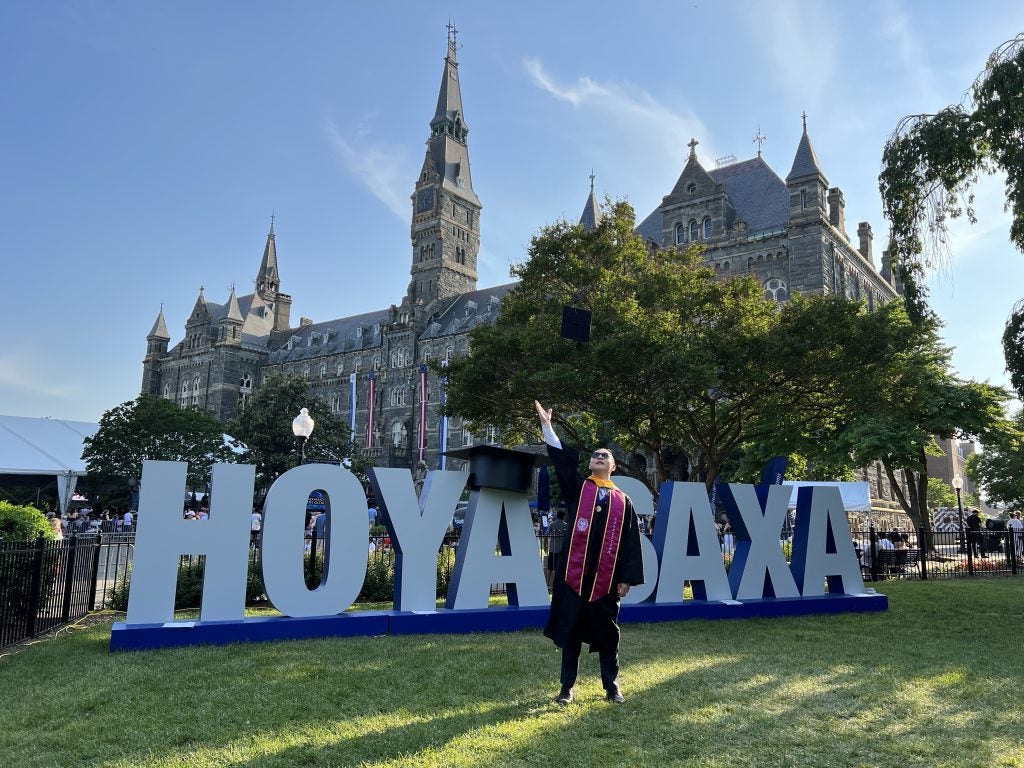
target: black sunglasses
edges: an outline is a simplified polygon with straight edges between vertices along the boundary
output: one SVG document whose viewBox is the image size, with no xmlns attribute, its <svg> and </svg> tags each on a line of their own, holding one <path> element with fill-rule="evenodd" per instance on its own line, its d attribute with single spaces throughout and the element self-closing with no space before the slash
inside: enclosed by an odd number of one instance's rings
<svg viewBox="0 0 1024 768">
<path fill-rule="evenodd" d="M 601 451 L 594 451 L 591 456 L 592 458 L 596 458 L 613 459 L 613 454 Z"/>
</svg>

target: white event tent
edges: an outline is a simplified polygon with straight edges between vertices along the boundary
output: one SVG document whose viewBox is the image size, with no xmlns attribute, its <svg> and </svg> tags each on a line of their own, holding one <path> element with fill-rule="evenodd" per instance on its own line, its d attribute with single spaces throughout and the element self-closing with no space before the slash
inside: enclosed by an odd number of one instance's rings
<svg viewBox="0 0 1024 768">
<path fill-rule="evenodd" d="M 795 509 L 797 504 L 798 490 L 802 487 L 825 486 L 837 487 L 840 492 L 844 507 L 847 512 L 871 512 L 871 503 L 869 483 L 862 481 L 784 481 L 783 484 L 792 488 L 791 498 L 789 504 L 789 509 Z"/>
<path fill-rule="evenodd" d="M 50 476 L 56 478 L 59 499 L 62 513 L 66 511 L 71 500 L 78 478 L 86 474 L 86 467 L 82 457 L 84 439 L 95 434 L 99 425 L 95 423 L 63 420 L 58 419 L 5 416 L 0 415 L 0 476 Z"/>
</svg>

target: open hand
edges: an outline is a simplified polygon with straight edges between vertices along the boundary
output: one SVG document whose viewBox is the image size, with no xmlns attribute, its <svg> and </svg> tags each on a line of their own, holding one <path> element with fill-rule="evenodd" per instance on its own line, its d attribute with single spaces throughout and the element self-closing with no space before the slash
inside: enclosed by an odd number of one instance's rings
<svg viewBox="0 0 1024 768">
<path fill-rule="evenodd" d="M 535 406 L 542 425 L 546 424 L 550 426 L 552 417 L 552 409 L 546 409 L 535 399 Z"/>
</svg>

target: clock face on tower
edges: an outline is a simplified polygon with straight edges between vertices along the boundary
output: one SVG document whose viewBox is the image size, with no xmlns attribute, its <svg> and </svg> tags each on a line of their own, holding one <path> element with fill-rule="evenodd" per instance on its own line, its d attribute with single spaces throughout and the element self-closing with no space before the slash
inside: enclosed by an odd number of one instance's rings
<svg viewBox="0 0 1024 768">
<path fill-rule="evenodd" d="M 416 209 L 417 213 L 431 210 L 434 206 L 434 190 L 431 188 L 427 188 L 419 191 L 417 198 L 417 202 Z"/>
</svg>

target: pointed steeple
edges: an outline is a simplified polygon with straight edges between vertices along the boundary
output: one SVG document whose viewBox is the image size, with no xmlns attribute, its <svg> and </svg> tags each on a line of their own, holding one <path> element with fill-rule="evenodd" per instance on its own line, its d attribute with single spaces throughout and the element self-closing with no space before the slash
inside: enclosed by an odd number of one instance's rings
<svg viewBox="0 0 1024 768">
<path fill-rule="evenodd" d="M 147 336 L 147 340 L 159 340 L 170 341 L 170 336 L 166 324 L 162 304 L 153 327 Z"/>
<path fill-rule="evenodd" d="M 481 204 L 473 189 L 468 151 L 468 128 L 463 109 L 457 57 L 458 44 L 456 39 L 457 31 L 453 25 L 448 23 L 448 44 L 435 113 L 430 122 L 430 135 L 424 167 L 424 175 L 429 169 L 441 182 L 443 187 L 452 191 L 476 206 Z"/>
<path fill-rule="evenodd" d="M 228 304 L 227 319 L 236 321 L 240 323 L 245 321 L 241 314 L 234 287 L 232 286 Z"/>
<path fill-rule="evenodd" d="M 280 288 L 274 227 L 274 216 L 272 215 L 271 224 L 256 281 L 256 291 L 264 300 L 272 302 Z"/>
<path fill-rule="evenodd" d="M 803 116 L 803 132 L 794 160 L 791 170 L 786 179 L 787 183 L 799 179 L 812 176 L 820 176 L 823 180 L 827 179 L 822 171 L 807 131 L 806 112 Z"/>
<path fill-rule="evenodd" d="M 586 230 L 592 230 L 597 228 L 601 220 L 601 211 L 594 189 L 594 181 L 595 177 L 592 171 L 590 178 L 590 193 L 585 204 L 579 223 Z"/>
<path fill-rule="evenodd" d="M 204 287 L 200 286 L 198 295 L 190 317 L 190 321 L 198 319 L 209 314 L 206 303 L 204 292 Z"/>
</svg>

